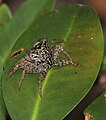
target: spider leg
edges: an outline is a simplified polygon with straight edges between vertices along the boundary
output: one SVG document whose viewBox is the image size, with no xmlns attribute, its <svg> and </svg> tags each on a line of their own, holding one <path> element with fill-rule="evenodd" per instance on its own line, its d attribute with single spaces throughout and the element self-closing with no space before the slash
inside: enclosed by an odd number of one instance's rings
<svg viewBox="0 0 106 120">
<path fill-rule="evenodd" d="M 63 49 L 62 53 L 67 57 L 71 60 L 69 61 L 73 61 L 69 54 Z"/>
<path fill-rule="evenodd" d="M 63 43 L 65 41 L 63 40 L 59 40 L 56 39 L 52 40 L 53 45 L 54 44 L 59 43 Z"/>
<path fill-rule="evenodd" d="M 40 73 L 38 84 L 38 89 L 41 99 L 42 97 L 42 83 L 44 80 L 46 76 L 46 72 L 41 72 L 43 73 Z"/>
<path fill-rule="evenodd" d="M 56 66 L 60 66 L 71 65 L 78 67 L 82 67 L 84 66 L 72 60 L 63 60 L 65 59 L 57 61 L 54 65 Z"/>
<path fill-rule="evenodd" d="M 80 67 L 84 67 L 84 65 L 82 65 L 74 61 L 67 52 L 63 49 L 62 53 L 67 57 L 69 58 L 69 62 L 68 60 L 65 60 L 66 64 L 72 64 L 74 66 Z M 64 60 L 63 59 L 63 61 L 64 61 Z"/>
<path fill-rule="evenodd" d="M 8 80 L 20 67 L 19 66 L 19 62 L 17 62 L 10 71 L 8 76 Z"/>
<path fill-rule="evenodd" d="M 26 74 L 25 70 L 23 70 L 21 78 L 19 82 L 19 86 L 18 84 L 19 91 L 21 87 Z"/>
<path fill-rule="evenodd" d="M 11 59 L 12 60 L 21 54 L 24 50 L 24 48 L 21 48 L 21 49 L 12 53 L 11 54 L 10 60 Z"/>
</svg>

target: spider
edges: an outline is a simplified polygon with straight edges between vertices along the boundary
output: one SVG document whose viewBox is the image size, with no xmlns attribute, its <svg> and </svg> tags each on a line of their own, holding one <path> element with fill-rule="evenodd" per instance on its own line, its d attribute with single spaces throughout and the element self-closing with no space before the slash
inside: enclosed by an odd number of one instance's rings
<svg viewBox="0 0 106 120">
<path fill-rule="evenodd" d="M 49 44 L 48 46 L 48 39 L 44 38 L 42 38 L 37 42 L 35 43 L 31 49 L 27 51 L 23 58 L 22 58 L 14 64 L 13 68 L 10 70 L 8 78 L 14 74 L 18 69 L 22 69 L 23 70 L 21 78 L 19 82 L 19 86 L 18 84 L 19 89 L 19 91 L 21 87 L 26 74 L 39 73 L 38 88 L 39 93 L 42 98 L 42 83 L 45 78 L 48 71 L 50 69 L 55 66 L 59 66 L 72 65 L 76 66 L 81 67 L 82 65 L 73 61 L 69 54 L 65 51 L 61 45 L 56 45 L 57 43 L 61 43 L 64 41 L 62 40 L 53 40 L 52 44 L 53 42 L 54 44 L 50 46 Z M 61 52 L 62 53 L 67 57 L 67 59 L 57 60 Z"/>
</svg>

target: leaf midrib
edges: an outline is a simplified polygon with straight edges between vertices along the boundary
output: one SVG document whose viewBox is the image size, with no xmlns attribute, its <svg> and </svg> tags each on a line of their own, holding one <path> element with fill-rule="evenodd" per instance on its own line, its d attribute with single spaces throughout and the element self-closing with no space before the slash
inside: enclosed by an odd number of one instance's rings
<svg viewBox="0 0 106 120">
<path fill-rule="evenodd" d="M 37 120 L 37 114 L 39 110 L 40 106 L 39 108 L 40 101 L 41 103 L 42 98 L 39 97 L 39 95 L 38 93 L 37 99 L 35 101 L 35 105 L 34 109 L 32 113 L 33 113 L 32 116 L 31 120 Z M 64 40 L 64 43 L 66 41 L 69 35 L 73 28 L 73 26 L 77 18 L 79 12 L 80 6 L 79 9 L 76 9 L 76 14 L 72 17 L 74 17 L 69 26 L 70 26 L 67 32 L 66 33 Z M 51 75 L 52 71 L 48 71 L 48 73 L 45 79 L 45 83 L 44 81 L 42 89 L 45 89 L 45 87 L 47 83 L 48 79 L 47 78 Z M 63 42 L 63 44 L 62 47 L 64 44 Z"/>
</svg>

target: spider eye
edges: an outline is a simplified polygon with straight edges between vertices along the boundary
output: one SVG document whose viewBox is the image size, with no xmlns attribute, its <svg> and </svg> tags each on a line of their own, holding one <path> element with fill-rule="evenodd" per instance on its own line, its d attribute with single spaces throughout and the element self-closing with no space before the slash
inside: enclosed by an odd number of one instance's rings
<svg viewBox="0 0 106 120">
<path fill-rule="evenodd" d="M 37 49 L 41 49 L 41 46 L 39 45 L 36 46 Z"/>
</svg>

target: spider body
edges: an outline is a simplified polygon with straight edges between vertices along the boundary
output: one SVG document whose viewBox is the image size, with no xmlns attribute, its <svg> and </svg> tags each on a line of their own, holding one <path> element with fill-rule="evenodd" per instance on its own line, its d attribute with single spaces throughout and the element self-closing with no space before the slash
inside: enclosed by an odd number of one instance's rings
<svg viewBox="0 0 106 120">
<path fill-rule="evenodd" d="M 61 45 L 54 45 L 56 44 L 49 46 L 48 44 L 48 40 L 44 38 L 43 38 L 38 41 L 38 42 L 34 44 L 32 48 L 28 51 L 27 52 L 24 56 L 25 57 L 21 58 L 18 62 L 17 61 L 11 70 L 9 74 L 9 77 L 13 75 L 18 69 L 23 69 L 23 71 L 19 84 L 19 89 L 21 88 L 23 80 L 24 80 L 25 76 L 25 74 L 39 73 L 40 74 L 38 84 L 38 89 L 41 97 L 42 95 L 42 82 L 45 78 L 48 71 L 48 70 L 54 66 L 62 66 L 71 64 L 72 65 L 82 67 L 80 66 L 83 66 L 78 63 L 74 62 L 67 52 L 66 53 Z M 64 60 L 57 60 L 60 54 L 61 53 L 62 53 L 66 55 L 68 59 Z M 55 41 L 57 44 L 56 40 Z"/>
</svg>

